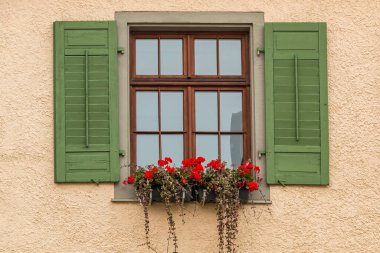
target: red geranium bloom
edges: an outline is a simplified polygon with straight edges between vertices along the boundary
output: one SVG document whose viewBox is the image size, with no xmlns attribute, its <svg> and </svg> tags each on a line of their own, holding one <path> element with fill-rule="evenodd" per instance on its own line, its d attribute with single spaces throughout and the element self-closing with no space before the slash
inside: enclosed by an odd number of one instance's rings
<svg viewBox="0 0 380 253">
<path fill-rule="evenodd" d="M 257 182 L 253 182 L 255 181 L 252 182 L 248 182 L 247 187 L 248 185 L 249 191 L 253 191 L 258 190 L 258 186 Z"/>
<path fill-rule="evenodd" d="M 186 179 L 183 177 L 181 177 L 181 182 L 184 186 L 187 182 Z"/>
<path fill-rule="evenodd" d="M 157 167 L 154 167 L 150 170 L 154 172 L 158 171 L 158 168 Z"/>
<path fill-rule="evenodd" d="M 196 158 L 190 158 L 190 161 L 191 165 L 196 165 L 198 162 Z"/>
<path fill-rule="evenodd" d="M 197 164 L 195 167 L 196 171 L 201 172 L 205 171 L 204 170 L 204 168 L 201 164 Z"/>
<path fill-rule="evenodd" d="M 182 165 L 186 168 L 191 166 L 190 160 L 186 159 L 182 161 Z"/>
<path fill-rule="evenodd" d="M 161 166 L 165 166 L 168 162 L 164 160 L 160 159 L 159 161 L 158 159 L 158 164 Z"/>
<path fill-rule="evenodd" d="M 124 185 L 127 185 L 127 180 L 125 180 L 121 183 Z"/>
<path fill-rule="evenodd" d="M 203 163 L 205 160 L 205 158 L 200 156 L 196 158 L 198 163 Z"/>
<path fill-rule="evenodd" d="M 250 163 L 246 163 L 245 166 L 246 169 L 252 170 L 253 169 L 253 165 Z"/>
<path fill-rule="evenodd" d="M 259 166 L 255 166 L 254 169 L 256 172 L 260 172 L 260 170 Z"/>
<path fill-rule="evenodd" d="M 151 171 L 146 171 L 144 175 L 144 178 L 149 179 L 147 180 L 151 180 L 154 176 L 154 173 Z"/>
<path fill-rule="evenodd" d="M 165 167 L 168 172 L 170 173 L 174 173 L 175 172 L 175 168 L 173 167 L 167 166 Z"/>
<path fill-rule="evenodd" d="M 172 163 L 172 159 L 170 157 L 166 157 L 164 158 L 167 163 Z"/>
<path fill-rule="evenodd" d="M 194 179 L 198 182 L 202 179 L 202 177 L 198 172 L 194 172 L 193 175 Z"/>
<path fill-rule="evenodd" d="M 219 160 L 211 160 L 207 165 L 207 167 L 211 167 L 215 170 L 217 170 L 221 168 L 223 169 L 224 167 L 220 162 Z"/>
<path fill-rule="evenodd" d="M 128 184 L 130 184 L 134 183 L 134 177 L 133 176 L 129 176 L 127 180 Z"/>
</svg>

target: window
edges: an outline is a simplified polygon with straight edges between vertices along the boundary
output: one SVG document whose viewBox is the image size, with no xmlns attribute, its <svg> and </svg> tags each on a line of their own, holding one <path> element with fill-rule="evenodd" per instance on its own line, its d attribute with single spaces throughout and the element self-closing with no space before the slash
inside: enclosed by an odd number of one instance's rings
<svg viewBox="0 0 380 253">
<path fill-rule="evenodd" d="M 265 168 L 265 159 L 258 159 L 258 151 L 265 151 L 264 66 L 264 57 L 256 55 L 256 49 L 264 47 L 263 30 L 264 22 L 263 13 L 213 13 L 199 12 L 195 13 L 183 12 L 116 12 L 118 39 L 118 45 L 125 52 L 118 55 L 120 135 L 120 147 L 127 154 L 121 158 L 120 178 L 125 178 L 132 172 L 122 166 L 138 161 L 136 144 L 138 134 L 150 137 L 155 142 L 154 153 L 156 158 L 167 152 L 181 154 L 185 157 L 196 155 L 197 133 L 198 135 L 198 146 L 202 147 L 201 142 L 208 138 L 214 139 L 212 156 L 218 155 L 227 160 L 238 161 L 243 152 L 243 158 L 250 158 L 261 167 Z M 154 130 L 138 129 L 136 115 L 137 105 L 136 100 L 141 94 L 143 99 L 149 95 L 158 99 L 154 104 L 157 116 Z M 210 121 L 197 123 L 207 123 L 207 127 L 214 127 L 212 131 L 196 129 L 196 106 L 202 106 L 202 95 L 217 97 L 211 104 L 214 111 L 214 120 L 221 121 L 217 129 Z M 161 105 L 162 95 L 175 97 L 172 103 L 180 104 L 182 99 L 183 106 L 182 110 L 170 113 L 177 123 L 183 122 L 182 128 L 171 121 L 172 129 L 167 129 L 161 118 L 165 116 L 165 104 Z M 134 187 L 115 184 L 114 201 L 135 201 Z M 260 192 L 252 194 L 252 201 L 270 203 L 269 188 L 263 179 Z M 240 116 L 234 112 L 240 105 L 240 97 L 242 114 L 241 127 L 233 126 L 228 130 L 228 122 Z M 178 146 L 183 145 L 183 149 L 168 150 L 165 143 L 174 143 Z M 223 105 L 225 100 L 231 101 L 230 96 L 234 102 L 231 108 Z M 215 111 L 221 110 L 226 116 L 219 118 Z M 198 148 L 199 153 L 205 153 L 212 149 L 203 151 Z M 140 61 L 136 58 L 149 59 L 149 61 Z M 260 174 L 265 178 L 265 169 Z M 231 152 L 231 142 L 235 152 Z M 144 134 L 140 131 L 152 131 Z M 196 95 L 201 100 L 196 101 Z M 177 119 L 183 116 L 183 121 Z M 201 131 L 210 131 L 202 134 Z M 183 138 L 177 137 L 182 134 Z M 145 113 L 139 109 L 141 114 Z"/>
<path fill-rule="evenodd" d="M 178 163 L 182 158 L 202 154 L 208 158 L 216 156 L 236 164 L 249 157 L 262 168 L 261 175 L 267 181 L 262 181 L 259 192 L 253 194 L 252 201 L 269 203 L 269 184 L 291 184 L 324 185 L 329 184 L 327 89 L 327 44 L 326 23 L 268 23 L 264 25 L 263 13 L 165 12 L 116 12 L 116 21 L 59 21 L 54 23 L 54 93 L 55 115 L 55 182 L 115 182 L 115 201 L 136 201 L 133 187 L 120 184 L 119 179 L 127 177 L 130 172 L 125 166 L 131 162 L 150 163 L 166 153 L 173 155 Z M 265 35 L 265 95 L 264 85 L 264 31 Z"/>
<path fill-rule="evenodd" d="M 144 165 L 154 163 L 165 156 L 171 156 L 178 166 L 184 158 L 202 155 L 208 160 L 219 158 L 231 164 L 239 165 L 242 161 L 251 157 L 250 114 L 249 77 L 247 73 L 248 66 L 247 61 L 249 49 L 247 43 L 248 32 L 216 32 L 212 33 L 198 32 L 178 32 L 174 33 L 152 32 L 136 32 L 131 34 L 130 41 L 130 68 L 131 75 L 130 79 L 131 137 L 131 160 L 133 164 Z"/>
</svg>

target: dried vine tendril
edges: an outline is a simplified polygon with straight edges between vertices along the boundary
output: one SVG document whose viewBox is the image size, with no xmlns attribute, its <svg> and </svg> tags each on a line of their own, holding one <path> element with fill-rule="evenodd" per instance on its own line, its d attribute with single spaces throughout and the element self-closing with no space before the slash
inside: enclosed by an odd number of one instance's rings
<svg viewBox="0 0 380 253">
<path fill-rule="evenodd" d="M 134 184 L 137 197 L 142 205 L 144 213 L 145 245 L 151 250 L 157 252 L 153 247 L 150 240 L 150 225 L 148 208 L 152 200 L 152 191 L 159 189 L 160 196 L 165 206 L 165 211 L 167 215 L 168 231 L 168 245 L 167 252 L 169 249 L 169 242 L 172 240 L 173 252 L 178 253 L 178 238 L 176 232 L 176 224 L 173 215 L 172 208 L 174 204 L 178 207 L 180 216 L 184 224 L 185 211 L 183 198 L 191 192 L 202 193 L 201 189 L 206 189 L 209 193 L 214 191 L 216 198 L 216 212 L 218 236 L 218 245 L 219 253 L 228 252 L 236 252 L 236 236 L 238 232 L 238 224 L 240 200 L 239 192 L 242 188 L 251 191 L 258 190 L 260 179 L 257 175 L 260 170 L 258 166 L 253 166 L 250 161 L 244 163 L 236 168 L 227 168 L 226 163 L 223 163 L 218 160 L 211 160 L 204 168 L 202 164 L 205 160 L 203 157 L 193 158 L 182 160 L 182 167 L 172 167 L 172 158 L 166 157 L 157 161 L 158 165 L 151 165 L 144 167 L 138 167 L 134 176 L 130 176 L 122 184 Z M 255 174 L 251 173 L 254 169 Z"/>
</svg>

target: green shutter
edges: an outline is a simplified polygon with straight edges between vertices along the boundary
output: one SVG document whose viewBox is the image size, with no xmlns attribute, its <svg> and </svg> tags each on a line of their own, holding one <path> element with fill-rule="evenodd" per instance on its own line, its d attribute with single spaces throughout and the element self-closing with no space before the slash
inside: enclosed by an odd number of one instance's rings
<svg viewBox="0 0 380 253">
<path fill-rule="evenodd" d="M 265 73 L 266 119 L 266 142 L 267 180 L 268 184 L 302 184 L 325 185 L 329 183 L 328 166 L 328 143 L 327 80 L 326 23 L 265 23 Z"/>
<path fill-rule="evenodd" d="M 117 84 L 117 45 L 116 22 L 54 22 L 54 78 L 55 132 L 55 182 L 114 182 L 119 180 L 118 107 Z"/>
</svg>

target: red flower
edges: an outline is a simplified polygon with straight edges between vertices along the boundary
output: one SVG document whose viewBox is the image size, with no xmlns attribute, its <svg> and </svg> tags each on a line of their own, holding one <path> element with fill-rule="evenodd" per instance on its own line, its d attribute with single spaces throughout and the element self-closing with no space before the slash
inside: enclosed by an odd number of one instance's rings
<svg viewBox="0 0 380 253">
<path fill-rule="evenodd" d="M 207 167 L 212 167 L 214 170 L 223 169 L 224 167 L 220 162 L 219 160 L 211 160 L 207 165 Z"/>
<path fill-rule="evenodd" d="M 124 185 L 127 185 L 127 180 L 125 180 L 121 183 Z"/>
<path fill-rule="evenodd" d="M 151 180 L 154 176 L 154 173 L 151 171 L 146 171 L 144 175 L 144 178 L 149 179 L 147 180 Z"/>
<path fill-rule="evenodd" d="M 128 184 L 130 184 L 134 183 L 134 177 L 133 176 L 129 176 L 127 180 Z"/>
<path fill-rule="evenodd" d="M 244 168 L 240 173 L 240 175 L 243 175 L 251 173 L 251 170 L 247 168 Z"/>
<path fill-rule="evenodd" d="M 186 168 L 191 166 L 190 160 L 188 159 L 186 159 L 182 161 L 182 165 Z"/>
<path fill-rule="evenodd" d="M 181 177 L 181 182 L 184 186 L 187 182 L 186 179 L 183 177 Z"/>
<path fill-rule="evenodd" d="M 253 165 L 250 163 L 246 163 L 245 166 L 246 169 L 252 170 L 253 169 Z"/>
<path fill-rule="evenodd" d="M 250 173 L 252 170 L 253 169 L 258 172 L 259 171 L 260 171 L 259 167 L 258 166 L 254 166 L 250 163 L 248 162 L 243 165 L 238 166 L 238 170 L 243 171 L 239 173 L 242 175 L 244 175 Z"/>
<path fill-rule="evenodd" d="M 173 167 L 167 166 L 165 167 L 168 172 L 170 173 L 174 173 L 175 172 L 175 168 Z"/>
<path fill-rule="evenodd" d="M 198 172 L 194 172 L 193 174 L 193 178 L 198 182 L 202 179 L 202 177 Z"/>
<path fill-rule="evenodd" d="M 201 172 L 205 171 L 204 170 L 204 168 L 201 164 L 197 164 L 195 167 L 196 171 Z"/>
<path fill-rule="evenodd" d="M 205 158 L 200 156 L 196 158 L 198 163 L 203 163 L 205 160 Z"/>
<path fill-rule="evenodd" d="M 159 161 L 158 159 L 158 164 L 161 166 L 163 166 L 167 164 L 168 162 L 164 160 L 160 159 Z"/>
<path fill-rule="evenodd" d="M 249 191 L 253 191 L 258 190 L 258 186 L 257 182 L 253 182 L 255 181 L 252 182 L 248 182 L 247 187 L 248 185 Z"/>
<path fill-rule="evenodd" d="M 166 157 L 164 158 L 167 163 L 172 163 L 172 159 L 170 157 Z"/>
<path fill-rule="evenodd" d="M 190 158 L 190 161 L 191 165 L 195 165 L 199 163 L 198 162 L 196 158 Z"/>
</svg>

